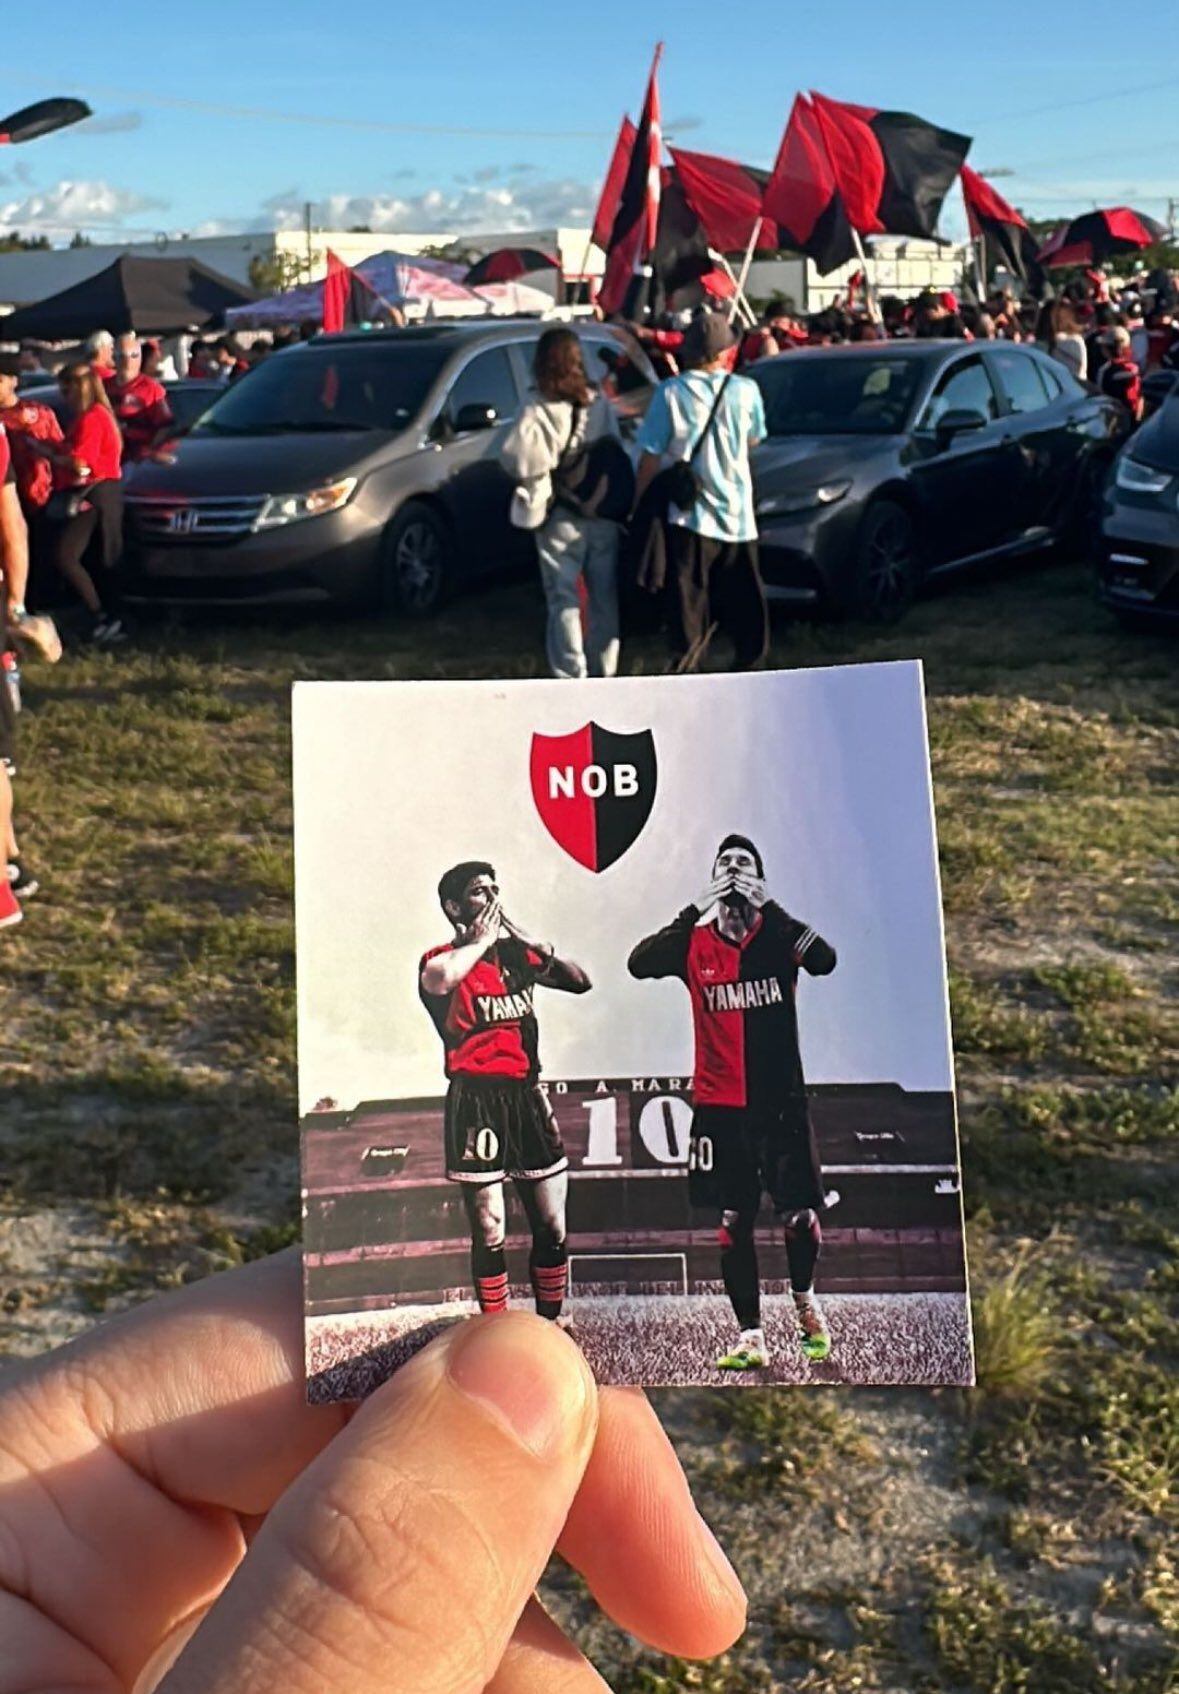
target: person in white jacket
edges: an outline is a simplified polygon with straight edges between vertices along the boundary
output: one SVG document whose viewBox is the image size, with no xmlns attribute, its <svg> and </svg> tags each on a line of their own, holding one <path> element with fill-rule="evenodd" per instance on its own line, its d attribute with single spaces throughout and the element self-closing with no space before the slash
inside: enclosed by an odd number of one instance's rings
<svg viewBox="0 0 1179 1694">
<path fill-rule="evenodd" d="M 572 465 L 587 446 L 604 436 L 618 436 L 617 422 L 608 399 L 590 387 L 577 334 L 566 327 L 553 327 L 540 336 L 534 360 L 534 389 L 501 448 L 502 463 L 516 482 L 511 519 L 517 527 L 535 530 L 539 565 L 547 607 L 546 651 L 554 677 L 615 676 L 620 655 L 617 581 L 619 530 L 615 523 L 592 515 L 583 501 L 579 508 L 562 502 L 560 469 Z M 578 583 L 583 577 L 586 591 L 585 631 Z"/>
</svg>

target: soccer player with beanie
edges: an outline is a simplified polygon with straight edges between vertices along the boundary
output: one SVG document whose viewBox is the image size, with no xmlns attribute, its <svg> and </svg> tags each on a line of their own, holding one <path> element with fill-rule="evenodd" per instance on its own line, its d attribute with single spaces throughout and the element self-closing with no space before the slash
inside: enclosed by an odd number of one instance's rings
<svg viewBox="0 0 1179 1694">
<path fill-rule="evenodd" d="M 718 1210 L 722 1274 L 740 1333 L 736 1345 L 716 1362 L 721 1370 L 756 1370 L 770 1363 L 760 1313 L 760 1283 L 754 1231 L 764 1192 L 783 1223 L 792 1290 L 805 1358 L 817 1362 L 829 1357 L 832 1339 L 812 1285 L 822 1237 L 819 1213 L 839 1198 L 825 1189 L 806 1096 L 799 1044 L 796 1003 L 799 970 L 821 977 L 835 969 L 836 953 L 818 934 L 768 897 L 761 854 L 749 838 L 732 833 L 719 844 L 707 888 L 665 928 L 637 944 L 628 967 L 635 978 L 679 977 L 690 993 L 695 1038 L 694 1111 L 689 1150 L 689 1194 L 693 1206 Z"/>
</svg>

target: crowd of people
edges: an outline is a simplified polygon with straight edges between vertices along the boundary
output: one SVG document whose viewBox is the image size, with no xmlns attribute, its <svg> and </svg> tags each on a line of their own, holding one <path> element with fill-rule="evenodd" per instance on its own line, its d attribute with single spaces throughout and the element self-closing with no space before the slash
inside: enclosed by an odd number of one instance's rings
<svg viewBox="0 0 1179 1694">
<path fill-rule="evenodd" d="M 1083 381 L 1089 381 L 1123 405 L 1134 424 L 1143 416 L 1142 378 L 1153 370 L 1179 371 L 1179 284 L 1173 274 L 1162 269 L 1117 280 L 1094 267 L 1068 283 L 1057 297 L 1047 301 L 1018 297 L 1010 287 L 997 289 L 980 299 L 967 300 L 951 290 L 927 290 L 913 299 L 872 293 L 862 273 L 853 278 L 845 297 L 815 313 L 801 315 L 788 300 L 774 299 L 743 334 L 731 357 L 734 369 L 802 347 L 909 338 L 996 339 L 1038 343 Z M 663 376 L 677 374 L 687 313 L 665 315 L 656 323 L 627 323 Z"/>
</svg>

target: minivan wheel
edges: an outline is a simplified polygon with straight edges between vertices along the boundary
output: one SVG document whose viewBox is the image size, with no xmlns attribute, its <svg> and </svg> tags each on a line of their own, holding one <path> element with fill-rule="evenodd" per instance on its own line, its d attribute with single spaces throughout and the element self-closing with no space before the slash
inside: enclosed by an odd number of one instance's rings
<svg viewBox="0 0 1179 1694">
<path fill-rule="evenodd" d="M 382 601 L 385 608 L 411 618 L 428 618 L 443 605 L 450 588 L 451 568 L 451 539 L 445 524 L 438 514 L 423 502 L 411 501 L 399 512 L 386 533 L 382 557 Z"/>
<path fill-rule="evenodd" d="M 879 500 L 872 503 L 865 514 L 856 544 L 854 574 L 849 608 L 854 616 L 872 622 L 892 622 L 901 617 L 915 598 L 920 579 L 920 563 L 913 521 L 905 508 L 893 501 Z"/>
</svg>

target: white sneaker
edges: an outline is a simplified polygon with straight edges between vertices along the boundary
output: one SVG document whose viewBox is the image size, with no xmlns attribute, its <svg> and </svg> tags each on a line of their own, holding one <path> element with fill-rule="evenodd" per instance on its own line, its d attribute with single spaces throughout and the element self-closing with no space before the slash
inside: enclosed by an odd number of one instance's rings
<svg viewBox="0 0 1179 1694">
<path fill-rule="evenodd" d="M 716 1361 L 718 1370 L 740 1371 L 766 1368 L 770 1362 L 763 1329 L 758 1328 L 741 1332 L 737 1346 Z"/>
</svg>

